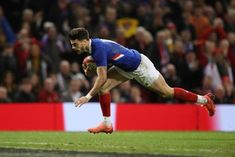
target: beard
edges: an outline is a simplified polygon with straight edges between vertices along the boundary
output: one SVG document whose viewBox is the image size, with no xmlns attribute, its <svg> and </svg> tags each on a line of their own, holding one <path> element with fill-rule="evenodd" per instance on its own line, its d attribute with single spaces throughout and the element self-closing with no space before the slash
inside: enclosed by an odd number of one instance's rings
<svg viewBox="0 0 235 157">
<path fill-rule="evenodd" d="M 89 46 L 82 46 L 84 47 L 80 47 L 80 49 L 72 49 L 72 52 L 76 53 L 76 54 L 89 53 Z"/>
<path fill-rule="evenodd" d="M 89 52 L 89 46 L 86 46 L 82 47 L 81 51 L 87 53 Z"/>
</svg>

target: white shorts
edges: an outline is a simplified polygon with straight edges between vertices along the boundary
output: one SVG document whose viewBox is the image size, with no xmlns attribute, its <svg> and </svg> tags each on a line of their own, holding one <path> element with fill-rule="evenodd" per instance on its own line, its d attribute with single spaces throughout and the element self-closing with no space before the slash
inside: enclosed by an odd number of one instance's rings
<svg viewBox="0 0 235 157">
<path fill-rule="evenodd" d="M 141 60 L 140 64 L 136 70 L 131 72 L 127 72 L 116 66 L 113 67 L 120 73 L 120 74 L 129 79 L 134 79 L 141 84 L 146 87 L 150 87 L 153 83 L 159 77 L 160 73 L 154 66 L 152 62 L 143 54 L 141 54 Z"/>
</svg>

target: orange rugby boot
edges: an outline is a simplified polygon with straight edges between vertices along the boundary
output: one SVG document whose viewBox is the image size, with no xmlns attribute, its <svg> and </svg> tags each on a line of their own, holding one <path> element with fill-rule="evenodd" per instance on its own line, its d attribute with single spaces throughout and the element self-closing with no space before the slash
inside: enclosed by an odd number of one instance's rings
<svg viewBox="0 0 235 157">
<path fill-rule="evenodd" d="M 112 125 L 109 127 L 105 125 L 102 123 L 100 125 L 94 128 L 91 128 L 87 130 L 91 133 L 97 134 L 95 133 L 102 133 L 111 134 L 113 131 L 113 126 Z"/>
<path fill-rule="evenodd" d="M 212 93 L 209 93 L 203 96 L 207 99 L 207 103 L 202 105 L 202 106 L 206 108 L 209 114 L 209 116 L 213 116 L 215 113 L 215 108 L 214 101 L 213 101 L 215 97 Z"/>
</svg>

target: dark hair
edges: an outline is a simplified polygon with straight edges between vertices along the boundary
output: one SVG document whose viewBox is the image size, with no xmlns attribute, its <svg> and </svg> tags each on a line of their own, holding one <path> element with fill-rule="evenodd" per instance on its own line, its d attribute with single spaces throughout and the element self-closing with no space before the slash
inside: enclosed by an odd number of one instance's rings
<svg viewBox="0 0 235 157">
<path fill-rule="evenodd" d="M 76 39 L 80 40 L 89 39 L 89 35 L 88 31 L 84 28 L 73 28 L 69 33 L 69 38 L 72 40 L 76 40 Z"/>
</svg>

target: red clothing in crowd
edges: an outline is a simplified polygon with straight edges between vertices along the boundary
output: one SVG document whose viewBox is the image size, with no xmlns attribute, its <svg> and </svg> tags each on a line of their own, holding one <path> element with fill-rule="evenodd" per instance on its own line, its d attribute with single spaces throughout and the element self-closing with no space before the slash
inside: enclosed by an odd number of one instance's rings
<svg viewBox="0 0 235 157">
<path fill-rule="evenodd" d="M 53 92 L 49 92 L 43 89 L 39 92 L 38 101 L 41 102 L 59 102 L 60 101 L 60 97 L 58 93 L 54 91 Z"/>
</svg>

